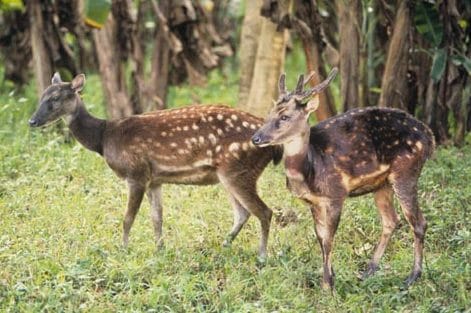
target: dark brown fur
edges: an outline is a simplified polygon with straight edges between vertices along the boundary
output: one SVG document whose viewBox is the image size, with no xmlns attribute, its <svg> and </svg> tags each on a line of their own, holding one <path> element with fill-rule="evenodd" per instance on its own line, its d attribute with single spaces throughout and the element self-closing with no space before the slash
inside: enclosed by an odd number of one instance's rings
<svg viewBox="0 0 471 313">
<path fill-rule="evenodd" d="M 405 284 L 409 285 L 421 276 L 424 239 L 426 228 L 426 222 L 418 206 L 417 193 L 417 184 L 421 170 L 425 162 L 433 153 L 435 145 L 432 133 L 426 125 L 401 110 L 385 108 L 355 109 L 322 122 L 311 128 L 307 122 L 310 113 L 316 109 L 318 104 L 318 96 L 306 103 L 303 94 L 313 95 L 313 91 L 287 93 L 284 89 L 284 77 L 280 81 L 280 99 L 277 106 L 270 114 L 265 124 L 252 138 L 256 145 L 265 146 L 282 144 L 284 146 L 285 164 L 288 187 L 296 196 L 309 204 L 315 224 L 316 233 L 323 255 L 323 287 L 333 288 L 333 268 L 331 262 L 331 255 L 334 236 L 337 229 L 344 201 L 348 196 L 356 196 L 372 192 L 381 217 L 383 228 L 382 234 L 373 256 L 363 277 L 367 277 L 375 272 L 389 240 L 399 220 L 393 206 L 393 193 L 397 196 L 404 214 L 414 233 L 414 263 L 412 271 Z M 324 89 L 335 75 L 334 71 L 322 85 Z M 316 90 L 323 89 L 316 86 Z"/>
</svg>

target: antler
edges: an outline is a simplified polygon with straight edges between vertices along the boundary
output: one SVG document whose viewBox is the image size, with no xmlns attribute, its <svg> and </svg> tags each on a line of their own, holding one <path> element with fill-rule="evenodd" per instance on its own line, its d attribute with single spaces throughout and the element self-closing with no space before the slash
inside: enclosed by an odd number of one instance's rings
<svg viewBox="0 0 471 313">
<path fill-rule="evenodd" d="M 316 94 L 327 88 L 330 83 L 335 77 L 338 71 L 338 68 L 334 67 L 331 71 L 328 76 L 324 81 L 317 85 L 312 88 L 300 93 L 296 92 L 295 96 L 297 96 L 302 100 L 314 94 Z"/>
<path fill-rule="evenodd" d="M 280 75 L 279 82 L 279 94 L 282 95 L 286 94 L 287 93 L 285 81 L 286 77 L 285 73 L 283 73 Z"/>
<path fill-rule="evenodd" d="M 308 77 L 304 79 L 303 85 L 306 85 L 314 76 L 316 74 L 315 71 L 311 71 L 308 76 Z"/>
<path fill-rule="evenodd" d="M 275 105 L 282 103 L 292 97 L 296 98 L 299 101 L 305 100 L 306 98 L 310 97 L 314 94 L 316 94 L 327 88 L 330 83 L 335 77 L 338 71 L 336 67 L 331 70 L 328 76 L 324 81 L 310 89 L 303 91 L 303 87 L 314 77 L 315 73 L 314 71 L 311 71 L 305 79 L 303 73 L 299 76 L 297 84 L 295 90 L 289 93 L 286 89 L 286 83 L 285 85 L 286 76 L 284 73 L 280 75 L 279 82 L 279 95 L 283 97 L 283 101 L 279 102 L 275 102 Z"/>
<path fill-rule="evenodd" d="M 298 79 L 297 86 L 296 84 L 295 94 L 301 93 L 304 85 L 304 76 L 305 75 L 301 74 Z"/>
</svg>

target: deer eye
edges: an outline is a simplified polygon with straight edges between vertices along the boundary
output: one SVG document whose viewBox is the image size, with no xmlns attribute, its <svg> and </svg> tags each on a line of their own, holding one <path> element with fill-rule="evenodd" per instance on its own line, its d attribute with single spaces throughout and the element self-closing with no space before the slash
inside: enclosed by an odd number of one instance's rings
<svg viewBox="0 0 471 313">
<path fill-rule="evenodd" d="M 285 115 L 282 115 L 280 118 L 281 121 L 288 121 L 289 120 L 289 116 Z"/>
</svg>

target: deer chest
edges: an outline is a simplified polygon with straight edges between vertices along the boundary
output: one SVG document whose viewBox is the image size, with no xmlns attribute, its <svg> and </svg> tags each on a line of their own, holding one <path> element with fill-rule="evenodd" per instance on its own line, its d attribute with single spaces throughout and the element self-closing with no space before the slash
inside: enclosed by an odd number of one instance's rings
<svg viewBox="0 0 471 313">
<path fill-rule="evenodd" d="M 291 193 L 298 198 L 305 201 L 309 203 L 311 203 L 313 199 L 313 194 L 308 185 L 304 177 L 301 173 L 287 173 L 287 186 Z"/>
</svg>

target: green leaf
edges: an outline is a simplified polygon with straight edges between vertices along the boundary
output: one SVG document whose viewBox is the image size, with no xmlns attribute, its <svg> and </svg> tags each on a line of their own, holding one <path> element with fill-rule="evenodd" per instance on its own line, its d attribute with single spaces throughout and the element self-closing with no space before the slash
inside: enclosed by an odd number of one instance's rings
<svg viewBox="0 0 471 313">
<path fill-rule="evenodd" d="M 434 47 L 438 47 L 442 41 L 443 35 L 443 26 L 439 18 L 438 10 L 436 8 L 433 4 L 423 1 L 419 1 L 415 8 L 415 14 L 414 18 L 415 26 L 418 32 L 428 41 L 434 45 Z"/>
<path fill-rule="evenodd" d="M 443 48 L 436 50 L 436 51 L 434 55 L 433 60 L 431 71 L 431 76 L 434 82 L 438 82 L 441 78 L 443 75 L 446 66 L 447 56 L 446 50 Z"/>
<path fill-rule="evenodd" d="M 0 10 L 6 10 L 4 11 L 15 10 L 22 10 L 24 9 L 24 5 L 22 0 L 0 0 Z"/>
<path fill-rule="evenodd" d="M 457 66 L 463 66 L 466 70 L 468 73 L 468 75 L 471 75 L 471 59 L 467 57 L 464 55 L 454 55 L 450 57 L 451 61 Z"/>
</svg>

